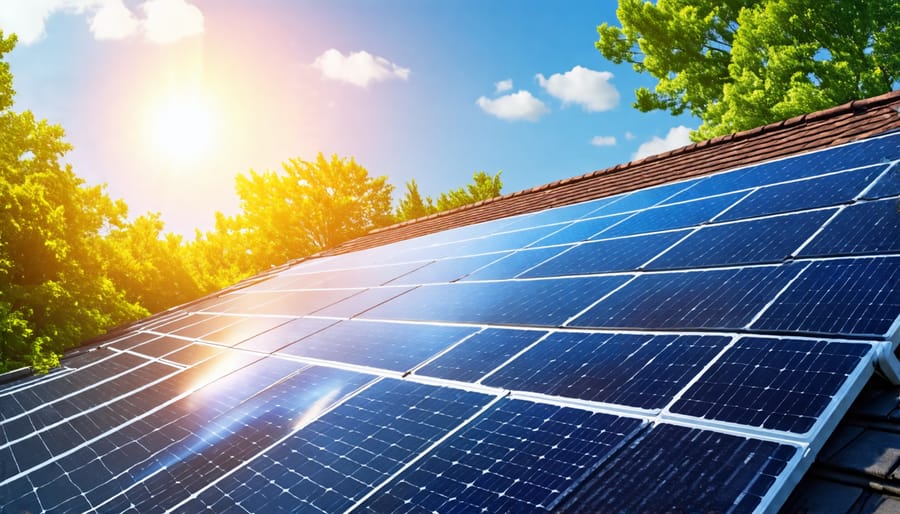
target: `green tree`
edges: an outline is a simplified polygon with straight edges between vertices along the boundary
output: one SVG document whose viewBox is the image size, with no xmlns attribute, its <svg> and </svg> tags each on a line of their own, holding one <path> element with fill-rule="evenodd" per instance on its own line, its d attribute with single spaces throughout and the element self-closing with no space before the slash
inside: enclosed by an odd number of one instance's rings
<svg viewBox="0 0 900 514">
<path fill-rule="evenodd" d="M 430 197 L 423 198 L 419 192 L 417 183 L 413 179 L 406 184 L 407 190 L 404 196 L 400 201 L 396 213 L 396 221 L 405 221 L 470 204 L 499 196 L 502 188 L 501 171 L 492 176 L 483 171 L 474 172 L 472 183 L 441 193 L 436 202 Z"/>
<path fill-rule="evenodd" d="M 432 198 L 426 197 L 424 200 L 420 193 L 415 178 L 406 183 L 406 193 L 399 203 L 395 215 L 398 221 L 402 221 L 411 220 L 433 214 L 436 210 Z"/>
<path fill-rule="evenodd" d="M 687 111 L 704 121 L 692 137 L 699 140 L 750 128 L 857 99 L 890 91 L 900 78 L 900 3 L 895 0 L 734 0 L 716 2 L 709 0 L 659 0 L 655 3 L 638 0 L 620 0 L 617 14 L 621 27 L 604 23 L 598 27 L 597 49 L 613 63 L 630 62 L 636 71 L 652 75 L 658 81 L 654 89 L 637 88 L 635 107 L 644 112 L 660 108 L 677 115 Z"/>
<path fill-rule="evenodd" d="M 215 230 L 199 235 L 191 250 L 196 260 L 197 274 L 212 273 L 215 285 L 223 286 L 272 266 L 284 264 L 290 260 L 310 255 L 393 222 L 391 207 L 392 185 L 388 184 L 385 176 L 373 177 L 352 158 L 341 158 L 336 155 L 326 158 L 320 153 L 313 162 L 295 158 L 283 163 L 281 173 L 270 171 L 258 173 L 254 171 L 236 176 L 236 189 L 241 201 L 241 212 L 232 218 L 218 213 Z"/>
<path fill-rule="evenodd" d="M 63 128 L 38 119 L 29 111 L 13 112 L 12 76 L 8 63 L 0 58 L 0 341 L 0 372 L 28 364 L 41 371 L 57 363 L 58 355 L 67 349 L 116 325 L 145 316 L 149 312 L 139 303 L 144 298 L 127 288 L 125 277 L 113 277 L 110 268 L 110 257 L 120 251 L 125 243 L 115 246 L 115 239 L 125 232 L 137 229 L 126 222 L 127 207 L 123 202 L 110 199 L 101 186 L 89 186 L 60 160 L 71 147 L 65 142 Z M 0 57 L 15 48 L 15 36 L 5 37 L 0 32 Z M 128 250 L 136 259 L 144 251 L 135 247 Z"/>
<path fill-rule="evenodd" d="M 158 312 L 178 304 L 184 303 L 200 296 L 204 291 L 198 281 L 198 277 L 188 265 L 188 251 L 180 236 L 173 234 L 163 234 L 164 225 L 157 214 L 149 214 L 138 217 L 131 222 L 110 230 L 103 241 L 107 248 L 105 263 L 110 278 L 117 287 L 123 290 L 128 301 L 139 304 L 151 312 Z"/>
</svg>

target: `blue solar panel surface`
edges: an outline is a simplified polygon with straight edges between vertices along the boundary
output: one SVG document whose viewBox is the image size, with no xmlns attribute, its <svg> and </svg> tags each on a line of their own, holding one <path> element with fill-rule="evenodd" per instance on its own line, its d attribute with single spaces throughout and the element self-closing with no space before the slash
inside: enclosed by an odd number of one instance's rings
<svg viewBox="0 0 900 514">
<path fill-rule="evenodd" d="M 566 511 L 764 511 L 777 509 L 863 383 L 899 340 L 900 292 L 899 133 L 838 147 L 579 204 L 449 230 L 354 253 L 312 259 L 269 273 L 240 287 L 137 323 L 65 359 L 63 367 L 44 376 L 0 383 L 0 512 L 79 511 L 119 512 Z"/>
</svg>

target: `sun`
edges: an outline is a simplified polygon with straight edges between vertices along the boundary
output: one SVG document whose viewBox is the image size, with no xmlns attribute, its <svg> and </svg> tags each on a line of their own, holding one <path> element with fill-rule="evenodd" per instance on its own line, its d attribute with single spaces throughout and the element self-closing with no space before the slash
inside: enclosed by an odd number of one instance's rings
<svg viewBox="0 0 900 514">
<path fill-rule="evenodd" d="M 210 101 L 199 94 L 183 94 L 181 95 L 171 95 L 161 100 L 151 112 L 150 121 L 150 133 L 154 148 L 163 157 L 174 164 L 189 164 L 197 162 L 209 153 L 215 135 L 216 121 Z"/>
</svg>

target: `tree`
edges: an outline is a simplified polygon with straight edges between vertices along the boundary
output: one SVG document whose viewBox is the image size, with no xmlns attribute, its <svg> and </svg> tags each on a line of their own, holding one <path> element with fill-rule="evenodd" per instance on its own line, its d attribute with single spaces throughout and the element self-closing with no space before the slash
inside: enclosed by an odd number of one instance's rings
<svg viewBox="0 0 900 514">
<path fill-rule="evenodd" d="M 747 129 L 857 99 L 890 91 L 900 79 L 900 4 L 895 0 L 734 0 L 716 2 L 709 0 L 658 0 L 655 4 L 641 0 L 621 0 L 616 13 L 622 27 L 602 23 L 596 47 L 605 57 L 617 63 L 630 62 L 636 71 L 652 75 L 658 81 L 654 90 L 637 88 L 634 106 L 644 112 L 657 109 L 667 110 L 677 115 L 687 111 L 704 121 L 692 137 L 698 140 Z"/>
<path fill-rule="evenodd" d="M 391 209 L 392 187 L 385 176 L 373 177 L 352 158 L 343 158 L 333 155 L 327 160 L 320 152 L 314 162 L 296 158 L 283 162 L 282 173 L 267 171 L 259 174 L 251 169 L 248 175 L 240 174 L 236 177 L 236 189 L 241 201 L 241 213 L 230 218 L 217 212 L 216 229 L 199 236 L 192 251 L 198 259 L 198 270 L 227 270 L 219 273 L 218 285 L 223 286 L 272 266 L 284 264 L 290 260 L 310 255 L 392 222 Z"/>
<path fill-rule="evenodd" d="M 54 365 L 63 351 L 116 325 L 146 316 L 149 312 L 139 302 L 146 300 L 141 291 L 166 288 L 148 282 L 162 277 L 149 273 L 144 281 L 126 276 L 137 268 L 112 257 L 128 253 L 138 262 L 149 248 L 146 240 L 138 246 L 138 234 L 146 223 L 150 224 L 148 235 L 158 235 L 152 217 L 130 226 L 127 221 L 127 205 L 109 198 L 102 186 L 89 186 L 60 160 L 71 147 L 65 142 L 63 129 L 44 120 L 36 120 L 31 111 L 13 112 L 12 76 L 8 63 L 0 59 L 0 342 L 0 372 L 28 364 L 40 372 Z M 4 38 L 0 32 L 0 57 L 14 48 L 15 36 Z M 111 271 L 112 265 L 124 267 L 117 274 Z"/>
<path fill-rule="evenodd" d="M 436 203 L 430 197 L 422 198 L 415 180 L 408 181 L 406 194 L 400 201 L 396 213 L 397 221 L 405 221 L 489 199 L 500 195 L 502 187 L 501 171 L 492 176 L 483 171 L 474 172 L 472 183 L 440 194 Z"/>
<path fill-rule="evenodd" d="M 436 208 L 433 203 L 433 200 L 428 196 L 424 201 L 420 193 L 415 178 L 406 183 L 407 190 L 404 196 L 400 201 L 396 213 L 396 218 L 400 221 L 412 220 L 418 218 L 423 217 L 436 212 Z"/>
</svg>

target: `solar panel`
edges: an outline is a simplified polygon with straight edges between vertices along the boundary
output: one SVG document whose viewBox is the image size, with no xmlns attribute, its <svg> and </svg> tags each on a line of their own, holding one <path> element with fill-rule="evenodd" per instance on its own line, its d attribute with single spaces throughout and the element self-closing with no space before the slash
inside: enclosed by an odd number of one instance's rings
<svg viewBox="0 0 900 514">
<path fill-rule="evenodd" d="M 798 249 L 834 214 L 835 210 L 821 210 L 729 223 L 717 224 L 705 226 L 692 233 L 649 263 L 645 268 L 657 270 L 751 264 L 777 263 L 789 258 Z"/>
<path fill-rule="evenodd" d="M 862 169 L 764 187 L 756 190 L 717 219 L 730 220 L 835 205 L 848 202 L 854 199 L 876 178 L 886 169 L 885 165 L 867 167 Z"/>
<path fill-rule="evenodd" d="M 779 507 L 864 383 L 895 349 L 900 323 L 900 263 L 897 166 L 900 133 L 593 201 L 450 230 L 342 255 L 317 257 L 266 274 L 226 292 L 134 324 L 65 358 L 62 367 L 44 376 L 0 383 L 0 511 L 198 512 L 357 511 L 773 511 Z"/>
<path fill-rule="evenodd" d="M 728 342 L 728 338 L 713 336 L 697 336 L 584 333 L 557 332 L 551 335 L 486 378 L 485 385 L 599 402 L 616 404 L 651 410 L 663 408 Z"/>
</svg>

